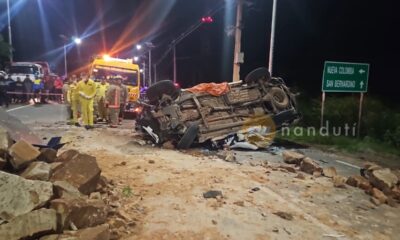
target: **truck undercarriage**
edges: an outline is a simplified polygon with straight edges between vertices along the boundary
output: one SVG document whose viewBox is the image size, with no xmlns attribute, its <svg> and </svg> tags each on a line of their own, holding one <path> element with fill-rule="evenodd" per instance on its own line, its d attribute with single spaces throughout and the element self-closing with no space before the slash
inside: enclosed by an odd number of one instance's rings
<svg viewBox="0 0 400 240">
<path fill-rule="evenodd" d="M 209 140 L 222 139 L 252 125 L 261 124 L 256 119 L 263 117 L 270 119 L 269 126 L 270 131 L 277 131 L 282 127 L 290 124 L 299 119 L 299 115 L 296 108 L 295 96 L 289 89 L 281 78 L 271 78 L 267 68 L 258 68 L 247 75 L 243 82 L 228 83 L 230 90 L 226 93 L 219 96 L 214 96 L 206 92 L 194 93 L 187 90 L 180 90 L 169 80 L 160 81 L 149 88 L 146 95 L 148 100 L 142 104 L 143 108 L 142 113 L 137 119 L 137 126 L 150 136 L 156 144 L 161 144 L 166 141 L 172 140 L 181 149 L 189 148 L 194 143 L 203 143 Z"/>
</svg>

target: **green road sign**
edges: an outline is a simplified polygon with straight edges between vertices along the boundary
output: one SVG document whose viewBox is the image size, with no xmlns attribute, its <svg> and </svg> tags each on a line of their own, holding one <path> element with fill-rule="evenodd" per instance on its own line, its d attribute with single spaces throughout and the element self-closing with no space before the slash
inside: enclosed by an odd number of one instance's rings
<svg viewBox="0 0 400 240">
<path fill-rule="evenodd" d="M 369 71 L 369 64 L 361 63 L 334 62 L 330 61 L 325 61 L 324 67 L 322 91 L 325 92 L 367 92 Z"/>
</svg>

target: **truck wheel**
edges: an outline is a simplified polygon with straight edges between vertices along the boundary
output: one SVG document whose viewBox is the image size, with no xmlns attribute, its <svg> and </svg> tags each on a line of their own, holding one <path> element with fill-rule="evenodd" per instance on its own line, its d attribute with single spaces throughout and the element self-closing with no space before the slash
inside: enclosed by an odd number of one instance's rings
<svg viewBox="0 0 400 240">
<path fill-rule="evenodd" d="M 189 126 L 189 127 L 186 131 L 183 136 L 178 143 L 177 146 L 178 149 L 188 149 L 192 144 L 196 138 L 199 130 L 199 128 L 197 124 L 196 124 Z"/>
<path fill-rule="evenodd" d="M 161 99 L 164 94 L 171 96 L 174 101 L 179 95 L 180 89 L 176 87 L 172 81 L 170 80 L 162 80 L 149 87 L 146 93 L 146 95 L 151 104 L 155 104 Z"/>
<path fill-rule="evenodd" d="M 290 102 L 289 98 L 284 90 L 278 87 L 273 87 L 269 90 L 268 94 L 270 95 L 272 103 L 278 110 L 282 110 L 287 108 L 289 106 L 289 102 Z"/>
<path fill-rule="evenodd" d="M 256 82 L 261 79 L 262 79 L 265 81 L 269 81 L 271 78 L 271 76 L 267 68 L 263 67 L 260 67 L 250 72 L 245 78 L 244 82 L 248 84 L 250 84 Z"/>
</svg>

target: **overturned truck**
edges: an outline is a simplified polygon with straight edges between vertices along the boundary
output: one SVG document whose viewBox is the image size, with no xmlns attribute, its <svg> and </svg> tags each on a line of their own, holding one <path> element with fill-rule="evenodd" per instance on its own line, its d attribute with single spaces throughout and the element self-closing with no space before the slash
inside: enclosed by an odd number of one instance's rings
<svg viewBox="0 0 400 240">
<path fill-rule="evenodd" d="M 149 135 L 154 143 L 159 144 L 172 140 L 179 149 L 187 149 L 195 143 L 203 143 L 209 140 L 222 139 L 238 132 L 245 126 L 251 125 L 251 120 L 258 116 L 268 116 L 272 121 L 274 126 L 271 130 L 276 131 L 285 126 L 290 124 L 299 119 L 299 114 L 296 108 L 295 96 L 289 89 L 281 78 L 272 77 L 266 68 L 258 68 L 247 75 L 244 81 L 225 84 L 227 91 L 221 91 L 219 95 L 214 89 L 202 91 L 193 91 L 189 89 L 181 90 L 168 80 L 160 81 L 148 88 L 146 95 L 147 99 L 142 103 L 143 109 L 137 120 L 136 127 Z M 214 85 L 221 88 L 220 85 Z"/>
</svg>

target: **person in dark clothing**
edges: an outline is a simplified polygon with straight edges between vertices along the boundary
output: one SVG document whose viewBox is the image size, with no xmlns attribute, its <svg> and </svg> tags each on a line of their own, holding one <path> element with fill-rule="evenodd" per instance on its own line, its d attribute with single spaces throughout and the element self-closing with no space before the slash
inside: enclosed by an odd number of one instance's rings
<svg viewBox="0 0 400 240">
<path fill-rule="evenodd" d="M 24 99 L 25 98 L 23 94 L 25 89 L 24 86 L 24 84 L 21 78 L 17 77 L 17 81 L 15 83 L 15 93 L 16 91 L 15 98 L 15 103 L 22 103 Z"/>
<path fill-rule="evenodd" d="M 10 74 L 7 79 L 8 87 L 7 91 L 10 92 L 15 92 L 16 83 L 13 79 L 12 81 Z M 11 103 L 14 102 L 16 97 L 15 94 L 8 94 L 9 98 Z"/>
<path fill-rule="evenodd" d="M 9 89 L 9 85 L 11 82 L 7 79 L 3 78 L 5 77 L 0 77 L 0 106 L 3 106 L 3 104 L 8 108 L 10 101 L 9 94 L 8 96 L 7 92 Z"/>
<path fill-rule="evenodd" d="M 32 94 L 33 82 L 27 74 L 23 82 L 24 84 L 25 101 L 28 102 L 29 102 L 32 97 Z"/>
</svg>

